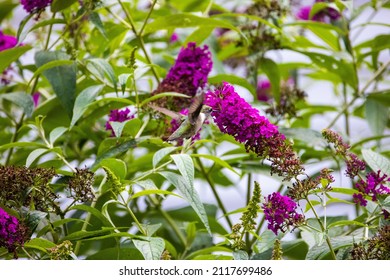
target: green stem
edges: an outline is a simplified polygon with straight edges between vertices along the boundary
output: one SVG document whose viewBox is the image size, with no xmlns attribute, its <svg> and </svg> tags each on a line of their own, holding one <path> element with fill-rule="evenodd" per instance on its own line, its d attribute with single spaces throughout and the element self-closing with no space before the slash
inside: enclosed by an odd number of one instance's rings
<svg viewBox="0 0 390 280">
<path fill-rule="evenodd" d="M 306 196 L 306 201 L 307 201 L 315 216 L 320 226 L 323 233 L 326 237 L 326 241 L 333 259 L 335 260 L 337 259 L 332 245 L 330 241 L 330 239 L 323 224 L 316 211 L 310 200 Z"/>
<path fill-rule="evenodd" d="M 230 228 L 232 228 L 233 225 L 228 215 L 228 213 L 222 201 L 219 196 L 217 191 L 215 185 L 211 179 L 209 175 L 206 171 L 201 160 L 197 157 L 196 156 L 196 160 L 199 166 L 204 177 L 210 186 L 215 198 L 217 201 L 219 207 L 222 211 L 227 222 Z"/>
<path fill-rule="evenodd" d="M 382 65 L 373 75 L 367 82 L 359 92 L 355 95 L 351 101 L 346 104 L 343 108 L 336 116 L 327 127 L 328 129 L 332 127 L 335 123 L 344 113 L 349 107 L 353 105 L 358 98 L 363 97 L 365 92 L 372 83 L 385 71 L 390 64 L 390 59 L 389 61 Z"/>
<path fill-rule="evenodd" d="M 93 208 L 95 208 L 100 194 L 103 186 L 106 182 L 107 178 L 107 175 L 105 175 L 99 186 L 95 199 L 92 202 L 90 207 Z M 85 231 L 86 230 L 92 215 L 91 212 L 88 212 L 87 215 L 86 219 L 85 219 L 81 229 L 81 231 Z M 80 240 L 78 241 L 77 241 L 75 246 L 74 253 L 77 256 L 81 246 L 81 240 Z"/>
<path fill-rule="evenodd" d="M 147 234 L 144 229 L 141 225 L 141 224 L 138 220 L 134 213 L 130 208 L 128 205 L 129 205 L 128 201 L 126 202 L 122 195 L 118 195 L 122 198 L 123 203 L 121 203 L 126 209 L 134 221 L 137 226 L 138 230 L 144 235 L 147 236 Z M 131 197 L 130 198 L 131 200 Z"/>
<path fill-rule="evenodd" d="M 144 53 L 146 59 L 148 63 L 151 67 L 151 70 L 158 84 L 160 81 L 158 80 L 160 80 L 158 75 L 155 69 L 152 65 L 152 62 L 146 48 L 141 32 L 138 32 L 135 27 L 135 24 L 132 18 L 130 13 L 126 8 L 122 2 L 121 0 L 117 0 L 118 2 L 121 6 L 130 25 L 133 32 L 139 41 L 141 47 Z M 151 9 L 147 17 L 143 24 L 144 27 L 156 3 L 153 3 Z M 143 31 L 143 30 L 144 29 L 140 30 Z"/>
<path fill-rule="evenodd" d="M 165 211 L 160 208 L 158 208 L 158 210 L 160 213 L 165 219 L 171 227 L 176 234 L 182 244 L 186 247 L 187 242 L 185 237 L 181 231 L 178 227 L 177 225 L 170 215 Z"/>
<path fill-rule="evenodd" d="M 15 131 L 13 135 L 12 136 L 10 143 L 14 143 L 17 139 L 19 133 L 19 129 L 22 127 L 25 115 L 23 112 L 20 118 L 15 127 Z M 47 50 L 50 40 L 50 38 L 52 31 L 53 25 L 52 23 L 49 27 L 48 35 L 46 41 L 45 45 L 44 50 Z M 14 149 L 15 148 L 11 147 L 8 153 L 6 158 L 5 165 L 8 165 L 11 159 Z M 37 76 L 31 89 L 31 95 L 34 93 L 37 86 L 40 75 L 37 75 Z M 53 18 L 55 18 L 55 12 L 53 15 Z"/>
</svg>

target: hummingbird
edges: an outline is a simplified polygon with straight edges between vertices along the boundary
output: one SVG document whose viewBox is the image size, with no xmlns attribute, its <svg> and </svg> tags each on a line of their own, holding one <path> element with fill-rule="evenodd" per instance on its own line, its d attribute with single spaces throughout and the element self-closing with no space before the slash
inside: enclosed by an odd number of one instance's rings
<svg viewBox="0 0 390 280">
<path fill-rule="evenodd" d="M 189 139 L 195 135 L 200 129 L 204 122 L 213 110 L 210 106 L 203 104 L 204 97 L 204 93 L 198 93 L 194 98 L 194 99 L 188 110 L 188 115 L 186 116 L 183 115 L 165 108 L 159 107 L 153 104 L 148 104 L 151 108 L 164 114 L 179 122 L 180 126 L 170 135 L 167 141 L 172 141 L 184 139 Z"/>
</svg>

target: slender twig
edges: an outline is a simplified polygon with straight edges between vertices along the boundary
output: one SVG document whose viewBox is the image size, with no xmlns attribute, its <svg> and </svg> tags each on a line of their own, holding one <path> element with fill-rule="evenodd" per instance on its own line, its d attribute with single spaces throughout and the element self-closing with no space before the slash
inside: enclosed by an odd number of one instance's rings
<svg viewBox="0 0 390 280">
<path fill-rule="evenodd" d="M 354 104 L 356 100 L 363 96 L 365 92 L 372 83 L 385 71 L 390 64 L 390 59 L 389 61 L 382 65 L 373 75 L 362 88 L 343 108 L 330 123 L 327 128 L 331 128 L 335 123 L 344 113 L 348 108 Z"/>
<path fill-rule="evenodd" d="M 197 157 L 196 156 L 196 160 L 202 173 L 204 177 L 208 183 L 213 193 L 215 198 L 217 201 L 219 207 L 222 211 L 227 222 L 230 228 L 232 228 L 233 225 L 228 215 L 228 213 L 222 201 L 219 196 L 214 183 L 211 179 L 209 175 L 206 171 L 203 164 L 199 158 Z"/>
<path fill-rule="evenodd" d="M 316 211 L 310 200 L 306 196 L 306 201 L 307 201 L 319 224 L 323 233 L 324 235 L 325 233 L 325 239 L 329 248 L 331 254 L 333 259 L 335 260 L 337 259 L 332 245 L 330 241 L 330 239 L 326 231 L 326 229 L 323 224 Z"/>
<path fill-rule="evenodd" d="M 132 18 L 130 13 L 122 2 L 121 0 L 117 0 L 119 4 L 120 4 L 122 8 L 133 32 L 137 38 L 140 44 L 140 46 L 144 53 L 146 59 L 151 68 L 152 73 L 156 80 L 158 84 L 160 81 L 158 74 L 152 64 L 152 62 L 148 53 L 141 33 L 136 30 L 135 24 Z M 151 14 L 155 4 L 154 2 L 148 15 L 143 24 L 144 25 L 145 25 L 149 18 L 150 14 Z M 112 13 L 114 16 L 116 15 Z"/>
</svg>

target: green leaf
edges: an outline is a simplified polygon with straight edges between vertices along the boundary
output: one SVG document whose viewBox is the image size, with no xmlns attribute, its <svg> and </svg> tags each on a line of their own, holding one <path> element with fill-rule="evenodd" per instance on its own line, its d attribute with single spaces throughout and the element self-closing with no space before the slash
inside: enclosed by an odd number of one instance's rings
<svg viewBox="0 0 390 280">
<path fill-rule="evenodd" d="M 132 199 L 137 198 L 143 196 L 148 196 L 153 194 L 166 195 L 172 195 L 180 198 L 184 198 L 179 195 L 175 193 L 169 191 L 157 189 L 149 189 L 147 190 L 139 191 L 136 193 L 131 197 Z M 138 181 L 137 184 L 139 183 Z"/>
<path fill-rule="evenodd" d="M 359 221 L 349 220 L 345 220 L 341 221 L 337 221 L 328 225 L 328 229 L 333 228 L 331 227 L 345 226 L 356 225 L 354 226 L 366 227 L 366 224 L 358 222 Z"/>
<path fill-rule="evenodd" d="M 164 250 L 165 246 L 164 240 L 162 238 L 154 237 L 150 237 L 148 238 L 144 238 L 147 240 L 141 240 L 133 239 L 133 242 L 136 248 L 141 252 L 145 259 L 146 260 L 160 260 L 160 258 Z"/>
<path fill-rule="evenodd" d="M 198 45 L 199 45 L 210 36 L 211 33 L 214 29 L 214 27 L 202 26 L 197 29 L 192 33 L 188 36 L 183 44 L 185 46 L 190 42 L 194 42 Z"/>
<path fill-rule="evenodd" d="M 107 34 L 104 28 L 104 26 L 98 13 L 94 12 L 92 12 L 89 16 L 89 18 L 91 21 L 96 27 L 106 40 L 108 40 Z"/>
<path fill-rule="evenodd" d="M 366 118 L 368 122 L 370 129 L 372 132 L 374 136 L 382 135 L 386 127 L 387 123 L 389 119 L 389 107 L 384 105 L 384 104 L 375 100 L 371 99 L 367 99 L 365 103 L 365 110 Z"/>
<path fill-rule="evenodd" d="M 123 180 L 126 177 L 127 173 L 127 166 L 125 162 L 119 159 L 113 158 L 105 158 L 107 159 L 103 159 L 99 164 L 99 166 L 105 167 L 109 169 L 112 172 L 119 178 Z"/>
<path fill-rule="evenodd" d="M 245 88 L 254 96 L 256 96 L 256 90 L 253 86 L 253 85 L 248 82 L 248 80 L 235 75 L 225 74 L 219 74 L 208 78 L 208 83 L 210 84 L 214 84 L 221 83 L 225 81 L 230 83 L 233 84 L 238 85 Z"/>
<path fill-rule="evenodd" d="M 177 149 L 177 147 L 166 147 L 159 150 L 154 154 L 153 159 L 153 168 L 156 168 L 158 163 L 166 156 L 171 153 Z"/>
<path fill-rule="evenodd" d="M 132 74 L 126 73 L 122 74 L 118 76 L 119 83 L 121 87 L 122 93 L 124 94 L 126 89 L 127 83 L 128 80 L 131 75 Z"/>
<path fill-rule="evenodd" d="M 0 73 L 2 73 L 11 63 L 15 61 L 22 55 L 32 48 L 32 46 L 28 45 L 24 45 L 26 46 L 20 46 L 1 51 L 0 54 Z"/>
<path fill-rule="evenodd" d="M 4 18 L 6 18 L 8 14 L 10 14 L 15 7 L 19 5 L 13 2 L 15 1 L 9 0 L 2 0 L 2 3 L 0 5 L 0 23 L 2 22 Z"/>
<path fill-rule="evenodd" d="M 189 155 L 185 154 L 174 154 L 176 155 L 171 155 L 171 156 L 183 177 L 187 182 L 190 187 L 193 188 L 194 182 L 194 166 L 192 158 Z"/>
<path fill-rule="evenodd" d="M 127 122 L 128 121 L 120 122 L 111 121 L 109 122 L 113 130 L 115 137 L 121 137 L 122 133 L 123 130 Z"/>
<path fill-rule="evenodd" d="M 280 75 L 278 65 L 272 60 L 268 58 L 262 58 L 260 62 L 260 67 L 265 74 L 266 74 L 271 83 L 271 87 L 272 93 L 277 103 L 279 104 L 280 100 Z"/>
<path fill-rule="evenodd" d="M 29 86 L 33 80 L 34 81 L 36 77 L 45 71 L 50 69 L 54 67 L 60 66 L 73 65 L 74 63 L 74 61 L 67 59 L 63 59 L 59 60 L 56 60 L 46 63 L 38 68 L 34 73 L 28 84 Z"/>
<path fill-rule="evenodd" d="M 26 248 L 37 249 L 46 253 L 48 248 L 51 248 L 56 246 L 56 244 L 46 239 L 38 238 L 34 238 L 25 243 L 24 246 Z"/>
<path fill-rule="evenodd" d="M 247 252 L 242 250 L 237 250 L 239 251 L 234 251 L 232 252 L 234 260 L 249 260 L 249 256 Z"/>
<path fill-rule="evenodd" d="M 191 154 L 191 157 L 200 157 L 205 158 L 211 160 L 217 164 L 228 169 L 236 174 L 240 176 L 240 172 L 239 174 L 231 165 L 221 158 L 210 154 Z"/>
<path fill-rule="evenodd" d="M 73 110 L 73 114 L 70 126 L 71 129 L 87 109 L 90 104 L 95 100 L 104 87 L 103 85 L 94 85 L 96 86 L 91 86 L 85 89 L 77 96 Z"/>
<path fill-rule="evenodd" d="M 88 231 L 82 230 L 71 233 L 63 238 L 61 241 L 61 242 L 65 240 L 77 241 L 80 240 L 90 240 L 95 237 L 107 236 L 107 232 L 108 233 L 114 229 L 110 228 L 105 228 L 100 230 Z"/>
<path fill-rule="evenodd" d="M 46 148 L 46 146 L 44 144 L 32 142 L 14 142 L 12 143 L 5 144 L 1 146 L 0 147 L 0 151 L 5 150 L 12 148 L 19 147 L 23 148 L 28 147 L 39 147 Z"/>
<path fill-rule="evenodd" d="M 390 173 L 390 160 L 382 155 L 371 150 L 363 149 L 362 150 L 362 155 L 364 159 L 366 162 L 375 173 L 379 170 L 381 170 L 381 172 L 389 175 Z"/>
<path fill-rule="evenodd" d="M 26 160 L 26 167 L 30 167 L 33 162 L 42 155 L 49 151 L 47 148 L 38 148 L 40 149 L 36 149 L 30 153 Z"/>
<path fill-rule="evenodd" d="M 71 116 L 73 108 L 75 96 L 76 88 L 76 73 L 77 69 L 75 61 L 72 65 L 64 65 L 53 67 L 49 70 L 43 71 L 43 75 L 48 79 L 53 89 L 61 104 L 69 116 Z M 67 54 L 60 51 L 40 51 L 35 54 L 35 61 L 38 68 L 46 64 L 54 61 L 63 60 L 67 60 L 70 58 Z"/>
<path fill-rule="evenodd" d="M 65 0 L 67 1 L 61 0 L 53 0 L 50 6 L 53 13 L 61 11 L 69 7 L 78 0 Z"/>
<path fill-rule="evenodd" d="M 81 205 L 76 205 L 72 206 L 69 210 L 80 210 L 85 211 L 90 213 L 101 221 L 102 224 L 107 227 L 111 227 L 111 225 L 108 219 L 98 210 L 97 209 L 87 205 L 85 205 L 79 204 Z"/>
<path fill-rule="evenodd" d="M 64 134 L 68 129 L 69 128 L 63 127 L 57 127 L 50 132 L 49 139 L 50 144 L 53 146 L 56 140 Z"/>
<path fill-rule="evenodd" d="M 141 102 L 139 106 L 142 107 L 149 103 L 149 102 L 165 97 L 177 97 L 186 98 L 190 98 L 188 95 L 180 93 L 174 92 L 163 92 L 165 93 L 160 93 L 152 96 L 148 98 L 147 98 Z"/>
<path fill-rule="evenodd" d="M 155 32 L 163 29 L 178 28 L 198 27 L 205 26 L 203 27 L 213 28 L 220 27 L 234 30 L 240 32 L 238 28 L 231 24 L 226 21 L 220 20 L 204 17 L 200 17 L 190 14 L 186 14 L 177 14 L 159 17 L 152 22 L 147 25 L 144 30 L 144 34 L 154 33 Z"/>
<path fill-rule="evenodd" d="M 367 100 L 374 100 L 384 105 L 389 106 L 390 106 L 390 90 L 383 90 L 385 91 L 374 92 L 370 93 L 367 97 Z"/>
<path fill-rule="evenodd" d="M 99 165 L 99 164 L 103 159 L 116 157 L 118 155 L 127 151 L 132 148 L 136 147 L 138 143 L 142 141 L 144 139 L 142 138 L 135 140 L 133 139 L 127 140 L 108 150 L 98 156 L 95 161 L 91 168 L 92 171 L 96 170 Z"/>
<path fill-rule="evenodd" d="M 95 74 L 97 76 L 103 81 L 104 81 L 104 77 L 107 77 L 116 91 L 117 91 L 117 78 L 114 71 L 112 67 L 106 60 L 99 58 L 95 58 L 87 60 L 87 66 L 88 70 Z"/>
<path fill-rule="evenodd" d="M 34 104 L 31 96 L 23 92 L 14 92 L 10 93 L 2 94 L 0 96 L 0 100 L 5 99 L 9 101 L 22 108 L 27 117 L 31 117 L 33 112 L 34 106 Z"/>
<path fill-rule="evenodd" d="M 163 176 L 182 193 L 183 197 L 189 202 L 191 206 L 197 214 L 209 233 L 211 233 L 208 221 L 207 214 L 198 194 L 196 190 L 193 185 L 189 185 L 188 181 L 181 176 L 175 173 L 166 171 L 163 171 L 158 173 Z"/>
<path fill-rule="evenodd" d="M 334 30 L 333 30 L 328 27 L 330 25 L 308 25 L 307 28 L 311 31 L 317 36 L 321 39 L 333 49 L 333 50 L 338 51 L 340 50 L 339 41 L 337 34 L 334 34 Z"/>
<path fill-rule="evenodd" d="M 330 250 L 327 243 L 325 242 L 324 242 L 320 245 L 316 245 L 310 248 L 305 259 L 310 260 L 329 259 Z M 343 236 L 339 237 L 335 237 L 330 239 L 332 246 L 335 251 L 344 247 L 346 247 L 351 246 L 355 241 L 356 243 L 356 237 L 354 236 Z"/>
<path fill-rule="evenodd" d="M 269 230 L 266 230 L 260 235 L 261 239 L 256 242 L 255 248 L 255 252 L 258 254 L 264 253 L 265 252 L 271 249 L 272 250 L 273 249 L 275 240 L 278 238 L 273 232 Z"/>
<path fill-rule="evenodd" d="M 133 248 L 118 248 L 114 247 L 116 248 L 111 248 L 100 250 L 96 253 L 87 256 L 86 259 L 89 260 L 143 260 L 143 257 L 141 253 L 137 249 Z"/>
</svg>

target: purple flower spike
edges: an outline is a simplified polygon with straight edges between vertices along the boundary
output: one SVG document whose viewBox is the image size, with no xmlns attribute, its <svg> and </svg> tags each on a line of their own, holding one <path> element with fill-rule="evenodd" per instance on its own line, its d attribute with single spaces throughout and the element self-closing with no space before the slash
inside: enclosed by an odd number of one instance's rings
<svg viewBox="0 0 390 280">
<path fill-rule="evenodd" d="M 302 173 L 303 169 L 300 161 L 294 153 L 290 144 L 285 141 L 285 136 L 279 133 L 277 126 L 271 124 L 267 118 L 260 115 L 259 111 L 254 108 L 236 93 L 233 87 L 226 82 L 215 90 L 207 93 L 205 99 L 205 104 L 209 105 L 214 110 L 211 114 L 214 120 L 221 132 L 231 135 L 239 142 L 244 144 L 248 152 L 251 151 L 255 153 L 260 157 L 269 159 L 272 163 L 271 168 L 271 174 L 276 173 L 288 180 Z"/>
<path fill-rule="evenodd" d="M 284 196 L 277 192 L 274 192 L 266 198 L 264 204 L 263 202 L 262 208 L 264 211 L 265 218 L 268 222 L 268 229 L 272 230 L 277 236 L 279 230 L 285 233 L 289 226 L 296 226 L 302 223 L 304 219 L 303 215 L 296 213 L 297 204 L 288 196 Z"/>
<path fill-rule="evenodd" d="M 171 68 L 165 80 L 176 81 L 186 81 L 192 89 L 190 91 L 194 96 L 198 87 L 202 87 L 206 84 L 208 75 L 212 69 L 212 65 L 211 54 L 206 44 L 203 48 L 197 47 L 195 42 L 191 42 L 187 44 L 187 48 L 182 48 L 178 56 L 174 66 Z"/>
</svg>

